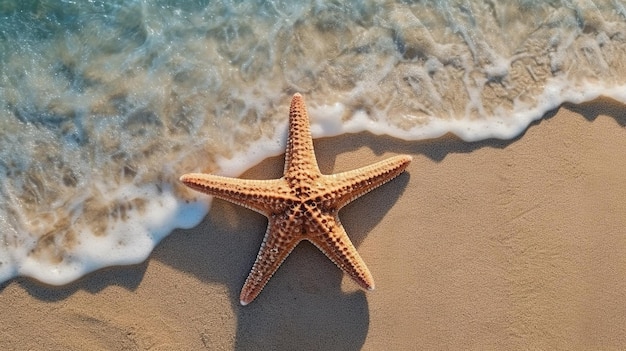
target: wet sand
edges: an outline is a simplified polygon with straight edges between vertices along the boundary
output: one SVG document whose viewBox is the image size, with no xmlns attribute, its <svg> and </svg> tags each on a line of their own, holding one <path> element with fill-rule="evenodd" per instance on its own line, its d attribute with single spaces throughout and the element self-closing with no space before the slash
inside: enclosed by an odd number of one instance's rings
<svg viewBox="0 0 626 351">
<path fill-rule="evenodd" d="M 584 105 L 566 105 L 550 113 L 515 140 L 466 143 L 453 137 L 410 143 L 363 133 L 315 140 L 321 171 L 328 173 L 356 168 L 395 154 L 408 153 L 416 156 L 405 174 L 344 208 L 340 213 L 343 224 L 375 278 L 376 291 L 363 293 L 311 244 L 299 244 L 255 301 L 242 308 L 237 297 L 259 248 L 266 226 L 266 217 L 217 199 L 203 223 L 190 230 L 177 230 L 164 240 L 144 264 L 101 270 L 65 287 L 51 287 L 19 277 L 0 286 L 0 349 L 219 350 L 325 349 L 330 350 L 480 349 L 608 349 L 626 346 L 626 126 L 626 107 L 603 98 Z M 283 157 L 269 158 L 243 175 L 249 178 L 269 178 L 281 176 Z"/>
</svg>

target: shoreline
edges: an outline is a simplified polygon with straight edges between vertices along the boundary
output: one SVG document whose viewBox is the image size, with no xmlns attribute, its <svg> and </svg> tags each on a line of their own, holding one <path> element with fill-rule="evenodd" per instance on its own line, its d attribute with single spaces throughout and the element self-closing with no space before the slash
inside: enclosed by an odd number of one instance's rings
<svg viewBox="0 0 626 351">
<path fill-rule="evenodd" d="M 626 153 L 626 106 L 604 97 L 585 104 L 566 104 L 544 116 L 515 139 L 468 143 L 451 136 L 432 140 L 409 142 L 363 133 L 314 140 L 316 153 L 323 174 L 361 167 L 394 154 L 407 153 L 415 157 L 405 174 L 355 201 L 340 212 L 343 225 L 374 276 L 376 291 L 363 293 L 311 244 L 301 244 L 294 250 L 256 300 L 248 306 L 239 306 L 238 295 L 259 248 L 267 220 L 255 212 L 221 201 L 214 201 L 207 217 L 194 229 L 174 231 L 157 246 L 145 263 L 101 270 L 63 287 L 50 287 L 22 277 L 0 285 L 0 307 L 6 317 L 0 332 L 0 345 L 4 349 L 61 348 L 84 349 L 190 349 L 337 348 L 347 350 L 405 349 L 418 343 L 424 348 L 542 348 L 617 348 L 626 343 L 626 232 L 626 188 L 623 184 L 626 164 L 620 157 Z M 267 159 L 245 173 L 241 177 L 267 179 L 282 175 L 283 155 Z"/>
</svg>

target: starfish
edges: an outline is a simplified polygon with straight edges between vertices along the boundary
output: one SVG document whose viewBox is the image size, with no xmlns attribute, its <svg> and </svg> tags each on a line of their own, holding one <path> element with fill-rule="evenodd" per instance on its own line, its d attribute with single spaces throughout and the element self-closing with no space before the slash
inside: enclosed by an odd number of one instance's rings
<svg viewBox="0 0 626 351">
<path fill-rule="evenodd" d="M 331 175 L 321 175 L 315 156 L 306 107 L 302 96 L 297 93 L 292 98 L 289 114 L 289 126 L 283 178 L 270 180 L 249 180 L 198 173 L 185 174 L 180 179 L 185 185 L 193 189 L 248 208 L 268 217 L 268 226 L 259 252 L 240 294 L 240 303 L 245 306 L 255 299 L 275 272 L 297 244 L 304 240 L 310 241 L 344 272 L 350 276 L 364 290 L 374 290 L 374 282 L 370 272 L 348 237 L 338 217 L 338 211 L 348 203 L 394 178 L 404 171 L 413 158 L 407 155 L 399 155 L 359 169 Z"/>
</svg>

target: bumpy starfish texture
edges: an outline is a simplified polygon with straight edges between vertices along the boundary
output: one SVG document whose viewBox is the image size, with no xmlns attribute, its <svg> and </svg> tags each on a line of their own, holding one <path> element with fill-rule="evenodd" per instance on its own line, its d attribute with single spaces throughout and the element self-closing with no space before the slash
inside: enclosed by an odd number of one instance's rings
<svg viewBox="0 0 626 351">
<path fill-rule="evenodd" d="M 241 305 L 246 305 L 256 298 L 269 280 L 296 245 L 303 240 L 309 240 L 364 290 L 374 290 L 374 282 L 371 274 L 347 235 L 338 217 L 338 211 L 348 203 L 394 178 L 404 171 L 412 159 L 409 155 L 400 155 L 356 170 L 330 175 L 321 175 L 315 157 L 309 124 L 309 120 L 304 101 L 300 94 L 294 94 L 291 103 L 289 117 L 289 128 L 285 160 L 284 177 L 273 180 L 252 180 L 232 178 L 200 173 L 185 174 L 179 179 L 188 187 L 251 209 L 268 217 L 269 223 L 258 255 L 241 291 L 240 299 Z"/>
</svg>

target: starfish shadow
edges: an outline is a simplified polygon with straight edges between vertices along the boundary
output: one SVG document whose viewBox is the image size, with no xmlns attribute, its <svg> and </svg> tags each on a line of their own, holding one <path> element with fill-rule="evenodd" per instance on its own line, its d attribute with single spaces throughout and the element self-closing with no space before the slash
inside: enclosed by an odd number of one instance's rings
<svg viewBox="0 0 626 351">
<path fill-rule="evenodd" d="M 363 345 L 369 324 L 369 314 L 365 294 L 361 291 L 346 294 L 340 290 L 341 272 L 311 245 L 299 245 L 286 260 L 255 301 L 246 307 L 239 304 L 239 293 L 260 246 L 266 223 L 265 217 L 223 202 L 214 201 L 210 214 L 196 230 L 179 230 L 171 236 L 184 235 L 186 240 L 166 239 L 153 257 L 173 267 L 207 282 L 223 284 L 228 289 L 233 310 L 236 316 L 235 347 L 240 350 L 301 349 L 331 349 L 358 350 Z M 228 222 L 222 218 L 234 213 L 246 218 L 240 221 Z"/>
<path fill-rule="evenodd" d="M 343 273 L 315 247 L 307 242 L 303 242 L 294 249 L 256 300 L 246 307 L 239 306 L 239 293 L 259 249 L 268 222 L 264 216 L 221 200 L 214 200 L 210 212 L 201 224 L 192 230 L 178 230 L 164 240 L 154 252 L 153 257 L 175 268 L 195 276 L 202 281 L 223 283 L 230 292 L 230 300 L 237 317 L 237 327 L 235 344 L 237 349 L 328 349 L 359 350 L 364 343 L 369 327 L 369 312 L 366 293 L 362 291 L 346 292 L 341 290 Z M 409 176 L 405 172 L 390 184 L 386 184 L 340 210 L 340 218 L 350 238 L 357 248 L 371 230 L 384 216 L 408 184 Z M 258 179 L 270 179 L 282 176 L 284 156 L 277 156 L 264 161 L 244 174 L 241 178 Z M 336 140 L 330 139 L 314 143 L 324 151 L 316 153 L 325 160 L 334 159 L 338 150 L 329 151 Z M 331 163 L 319 165 L 323 173 L 331 173 Z M 184 241 L 174 238 L 184 234 Z M 367 264 L 369 258 L 363 257 Z M 349 285 L 356 287 L 350 280 Z"/>
</svg>

